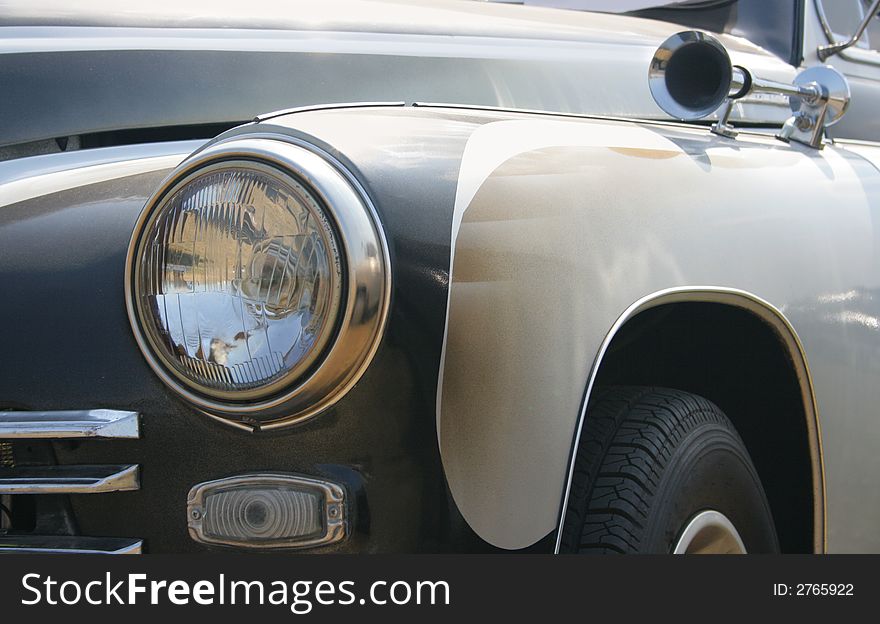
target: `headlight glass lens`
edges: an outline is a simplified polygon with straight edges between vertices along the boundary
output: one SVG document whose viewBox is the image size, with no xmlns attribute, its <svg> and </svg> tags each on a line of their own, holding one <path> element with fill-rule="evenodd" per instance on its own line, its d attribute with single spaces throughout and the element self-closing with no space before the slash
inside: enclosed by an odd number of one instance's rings
<svg viewBox="0 0 880 624">
<path fill-rule="evenodd" d="M 247 400 L 271 394 L 292 382 L 313 364 L 332 335 L 342 293 L 342 267 L 334 229 L 317 199 L 298 180 L 267 164 L 247 161 L 220 162 L 194 172 L 171 189 L 144 227 L 134 276 L 139 316 L 156 353 L 172 373 L 201 392 L 226 400 Z"/>
</svg>

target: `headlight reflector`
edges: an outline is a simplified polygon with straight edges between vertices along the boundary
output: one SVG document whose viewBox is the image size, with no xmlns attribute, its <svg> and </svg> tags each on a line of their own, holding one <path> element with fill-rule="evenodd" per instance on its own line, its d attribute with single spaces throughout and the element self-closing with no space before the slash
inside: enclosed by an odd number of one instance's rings
<svg viewBox="0 0 880 624">
<path fill-rule="evenodd" d="M 298 181 L 278 170 L 256 162 L 223 162 L 198 171 L 178 185 L 159 206 L 145 231 L 140 268 L 135 277 L 145 324 L 164 362 L 178 377 L 210 395 L 232 400 L 264 396 L 297 376 L 313 362 L 332 332 L 341 294 L 340 260 L 333 229 L 316 200 Z"/>
<path fill-rule="evenodd" d="M 153 372 L 178 394 L 210 416 L 248 430 L 274 428 L 301 421 L 334 404 L 356 384 L 377 351 L 390 307 L 390 260 L 384 234 L 365 190 L 344 166 L 317 147 L 275 135 L 243 136 L 217 141 L 184 160 L 147 202 L 134 228 L 126 262 L 126 304 L 135 338 Z"/>
</svg>

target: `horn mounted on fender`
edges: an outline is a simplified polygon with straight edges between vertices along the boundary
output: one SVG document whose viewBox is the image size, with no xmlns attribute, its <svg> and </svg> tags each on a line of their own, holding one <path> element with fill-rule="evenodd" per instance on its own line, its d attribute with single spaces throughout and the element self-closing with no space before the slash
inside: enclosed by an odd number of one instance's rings
<svg viewBox="0 0 880 624">
<path fill-rule="evenodd" d="M 718 111 L 718 120 L 710 127 L 713 133 L 733 138 L 737 134 L 728 120 L 736 101 L 754 93 L 772 93 L 788 96 L 793 115 L 784 123 L 776 138 L 788 142 L 795 141 L 818 149 L 822 148 L 826 128 L 840 119 L 846 111 L 850 101 L 850 90 L 845 77 L 831 66 L 817 66 L 806 69 L 797 76 L 792 85 L 759 78 L 746 68 L 731 64 L 728 52 L 718 39 L 704 32 L 692 30 L 679 32 L 665 40 L 656 51 L 649 66 L 648 78 L 650 91 L 657 104 L 668 114 L 682 120 L 697 120 Z"/>
</svg>

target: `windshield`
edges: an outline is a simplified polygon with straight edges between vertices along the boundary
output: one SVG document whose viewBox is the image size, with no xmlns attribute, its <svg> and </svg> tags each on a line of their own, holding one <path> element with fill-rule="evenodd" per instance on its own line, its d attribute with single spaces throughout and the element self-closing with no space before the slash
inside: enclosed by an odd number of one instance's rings
<svg viewBox="0 0 880 624">
<path fill-rule="evenodd" d="M 801 61 L 800 29 L 803 0 L 782 1 L 778 0 L 690 0 L 674 2 L 659 0 L 489 0 L 496 2 L 576 10 L 624 14 L 670 22 L 713 32 L 730 34 L 746 38 L 794 66 L 799 66 Z"/>
</svg>

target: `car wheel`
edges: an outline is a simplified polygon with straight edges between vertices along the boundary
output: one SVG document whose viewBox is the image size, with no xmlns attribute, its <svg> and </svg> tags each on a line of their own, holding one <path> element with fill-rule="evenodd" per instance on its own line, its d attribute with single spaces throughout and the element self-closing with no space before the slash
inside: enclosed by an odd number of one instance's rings
<svg viewBox="0 0 880 624">
<path fill-rule="evenodd" d="M 616 387 L 598 391 L 588 410 L 577 454 L 563 533 L 563 551 L 586 553 L 772 553 L 780 550 L 770 508 L 756 470 L 743 443 L 730 421 L 716 405 L 701 397 L 677 390 L 645 387 Z"/>
</svg>

